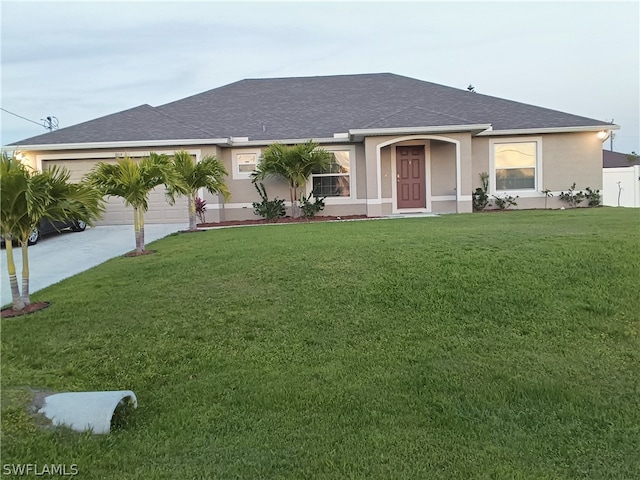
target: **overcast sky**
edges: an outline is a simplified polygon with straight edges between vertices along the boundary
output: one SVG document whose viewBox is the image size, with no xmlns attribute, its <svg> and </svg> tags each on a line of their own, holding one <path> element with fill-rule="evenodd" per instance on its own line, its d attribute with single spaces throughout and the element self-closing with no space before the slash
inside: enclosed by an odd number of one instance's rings
<svg viewBox="0 0 640 480">
<path fill-rule="evenodd" d="M 61 128 L 146 103 L 155 106 L 247 78 L 257 78 L 390 72 L 463 89 L 472 83 L 478 92 L 615 123 L 621 126 L 613 142 L 616 152 L 640 151 L 640 64 L 639 43 L 640 3 L 636 0 L 621 2 L 325 2 L 262 2 L 54 1 L 1 1 L 2 71 L 1 108 L 39 123 L 47 116 L 56 116 Z M 2 145 L 46 132 L 43 127 L 1 111 Z"/>
</svg>

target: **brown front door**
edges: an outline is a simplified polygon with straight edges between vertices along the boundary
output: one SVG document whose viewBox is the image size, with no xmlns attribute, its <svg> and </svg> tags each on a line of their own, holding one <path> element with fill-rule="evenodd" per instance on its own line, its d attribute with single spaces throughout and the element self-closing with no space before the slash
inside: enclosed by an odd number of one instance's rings
<svg viewBox="0 0 640 480">
<path fill-rule="evenodd" d="M 397 197 L 397 209 L 410 208 L 424 208 L 426 196 L 425 191 L 425 165 L 424 146 L 399 146 L 396 150 Z"/>
</svg>

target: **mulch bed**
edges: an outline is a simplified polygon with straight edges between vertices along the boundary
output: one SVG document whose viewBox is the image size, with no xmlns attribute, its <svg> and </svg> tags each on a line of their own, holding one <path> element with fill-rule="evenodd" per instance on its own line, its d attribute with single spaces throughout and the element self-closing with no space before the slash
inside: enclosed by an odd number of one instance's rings
<svg viewBox="0 0 640 480">
<path fill-rule="evenodd" d="M 345 215 L 343 216 L 317 216 L 309 218 L 310 219 L 304 218 L 283 217 L 276 220 L 278 221 L 271 221 L 264 219 L 259 219 L 241 220 L 206 223 L 201 223 L 197 225 L 199 228 L 214 227 L 236 226 L 247 225 L 276 224 L 301 223 L 308 223 L 328 221 L 353 220 L 372 218 L 365 215 Z"/>
<path fill-rule="evenodd" d="M 0 313 L 2 318 L 10 318 L 24 315 L 36 312 L 50 306 L 50 302 L 34 302 L 27 306 L 22 310 L 15 310 L 11 307 L 2 309 Z"/>
</svg>

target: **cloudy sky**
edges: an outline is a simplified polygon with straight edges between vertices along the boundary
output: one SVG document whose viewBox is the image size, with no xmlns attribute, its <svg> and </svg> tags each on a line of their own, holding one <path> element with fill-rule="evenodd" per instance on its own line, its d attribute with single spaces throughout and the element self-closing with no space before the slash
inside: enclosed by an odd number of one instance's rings
<svg viewBox="0 0 640 480">
<path fill-rule="evenodd" d="M 463 89 L 472 83 L 478 92 L 615 123 L 621 126 L 613 141 L 614 151 L 640 152 L 639 93 L 640 77 L 639 31 L 640 5 L 637 0 L 594 2 L 453 2 L 291 1 L 287 2 L 147 1 L 1 1 L 2 37 L 1 135 L 2 145 L 46 132 L 43 127 L 12 114 L 40 123 L 47 116 L 56 116 L 61 128 L 143 104 L 159 105 L 246 78 L 254 78 L 390 72 Z"/>
</svg>

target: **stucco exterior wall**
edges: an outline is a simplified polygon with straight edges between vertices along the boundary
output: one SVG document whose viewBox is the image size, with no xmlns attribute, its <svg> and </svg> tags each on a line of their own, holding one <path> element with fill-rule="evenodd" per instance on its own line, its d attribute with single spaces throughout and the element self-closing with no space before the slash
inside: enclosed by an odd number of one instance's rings
<svg viewBox="0 0 640 480">
<path fill-rule="evenodd" d="M 327 199 L 324 215 L 367 214 L 371 216 L 388 215 L 396 212 L 394 195 L 395 147 L 401 145 L 425 145 L 425 156 L 428 167 L 426 174 L 428 197 L 427 206 L 434 212 L 471 212 L 471 194 L 480 184 L 480 172 L 496 175 L 491 171 L 493 142 L 524 139 L 534 137 L 540 140 L 540 174 L 537 191 L 530 191 L 520 195 L 517 208 L 544 208 L 545 196 L 541 191 L 549 188 L 555 196 L 547 199 L 547 208 L 558 208 L 565 205 L 558 199 L 559 192 L 567 190 L 574 181 L 580 191 L 587 187 L 602 190 L 602 143 L 594 132 L 564 133 L 518 136 L 488 136 L 472 137 L 469 132 L 432 135 L 403 135 L 367 137 L 360 143 L 342 145 L 351 149 L 355 156 L 352 162 L 352 184 L 353 198 Z M 232 195 L 226 203 L 220 196 L 201 192 L 208 205 L 207 221 L 255 218 L 251 203 L 261 200 L 250 178 L 240 178 L 234 174 L 233 155 L 245 151 L 261 152 L 266 147 L 223 147 L 207 145 L 195 146 L 151 148 L 147 147 L 65 151 L 55 150 L 26 152 L 23 162 L 34 168 L 41 168 L 43 163 L 52 159 L 70 168 L 73 181 L 78 181 L 99 161 L 114 161 L 117 155 L 144 156 L 153 151 L 170 155 L 180 149 L 198 152 L 198 156 L 217 155 L 230 173 L 226 180 Z M 277 197 L 289 201 L 289 189 L 285 182 L 275 179 L 266 179 L 264 183 L 270 200 Z M 154 202 L 163 206 L 160 193 L 154 196 Z M 459 156 L 460 173 L 457 179 L 456 162 Z M 162 219 L 166 216 L 152 214 L 152 218 Z M 324 148 L 340 148 L 336 143 Z M 123 210 L 119 205 L 114 212 Z"/>
<path fill-rule="evenodd" d="M 456 149 L 454 144 L 437 141 L 430 141 L 430 158 L 431 170 L 430 168 L 431 193 L 433 196 L 456 195 Z"/>
<path fill-rule="evenodd" d="M 392 199 L 392 185 L 393 177 L 392 179 L 391 156 L 391 150 L 392 146 L 386 146 L 381 149 L 381 174 L 382 178 L 381 182 L 382 190 L 382 199 Z"/>
<path fill-rule="evenodd" d="M 517 208 L 545 208 L 545 197 L 547 208 L 559 208 L 567 205 L 558 198 L 559 193 L 568 190 L 574 181 L 578 190 L 589 188 L 602 190 L 602 143 L 595 132 L 577 132 L 575 133 L 558 133 L 537 135 L 477 137 L 473 139 L 472 149 L 473 153 L 472 174 L 473 190 L 481 186 L 480 173 L 487 172 L 490 176 L 490 183 L 494 182 L 495 170 L 491 170 L 492 149 L 495 142 L 522 141 L 539 141 L 539 173 L 536 191 L 514 191 L 511 196 L 519 195 Z M 548 198 L 541 192 L 547 188 L 554 196 Z M 494 194 L 492 185 L 490 189 L 490 195 Z"/>
<path fill-rule="evenodd" d="M 377 136 L 365 137 L 364 142 L 368 169 L 367 173 L 368 215 L 373 216 L 392 213 L 394 209 L 394 203 L 388 204 L 389 190 L 393 193 L 392 175 L 384 177 L 394 170 L 393 162 L 394 157 L 393 150 L 396 146 L 405 145 L 425 145 L 425 156 L 432 155 L 431 143 L 438 143 L 442 142 L 450 144 L 449 150 L 436 148 L 437 157 L 435 175 L 445 181 L 450 179 L 451 170 L 443 159 L 443 155 L 453 151 L 454 173 L 454 187 L 453 194 L 455 195 L 456 171 L 455 167 L 456 155 L 456 145 L 459 145 L 461 195 L 454 211 L 463 212 L 471 211 L 471 183 L 472 149 L 471 134 L 467 132 L 461 133 L 450 133 L 438 135 L 409 135 Z M 378 148 L 380 149 L 380 157 L 379 172 L 377 162 Z M 433 169 L 426 174 L 428 179 L 433 173 Z M 378 193 L 378 184 L 380 184 L 380 197 Z M 451 191 L 451 187 L 446 187 L 447 191 Z M 429 187 L 433 188 L 433 180 Z M 431 191 L 430 196 L 435 195 Z"/>
<path fill-rule="evenodd" d="M 455 200 L 447 200 L 443 201 L 436 201 L 432 202 L 432 213 L 456 213 L 456 204 Z"/>
<path fill-rule="evenodd" d="M 567 190 L 574 181 L 577 189 L 584 189 L 588 187 L 602 190 L 602 142 L 594 132 L 577 133 L 552 134 L 542 135 L 543 186 L 541 190 L 548 189 L 554 191 Z"/>
<path fill-rule="evenodd" d="M 365 149 L 363 144 L 356 144 L 355 148 L 356 160 L 355 164 L 356 166 L 356 198 L 362 200 L 366 200 L 367 184 L 367 169 L 365 153 Z"/>
<path fill-rule="evenodd" d="M 212 221 L 235 220 L 245 220 L 259 217 L 254 214 L 252 203 L 261 200 L 250 178 L 239 178 L 238 172 L 234 172 L 234 155 L 245 152 L 263 152 L 265 147 L 252 147 L 242 148 L 220 148 L 219 155 L 228 171 L 227 184 L 232 194 L 228 202 L 223 202 L 217 207 L 219 211 Z M 325 207 L 321 214 L 330 215 L 364 214 L 366 209 L 366 173 L 367 169 L 363 145 L 346 144 L 342 146 L 337 144 L 320 145 L 321 148 L 326 148 L 330 150 L 350 149 L 353 155 L 352 166 L 351 186 L 354 193 L 352 199 L 338 198 L 326 198 Z M 262 181 L 265 187 L 269 199 L 279 198 L 287 201 L 287 214 L 290 214 L 290 191 L 287 183 L 283 180 L 276 178 L 269 178 Z M 207 203 L 217 201 L 210 194 L 204 193 Z M 303 190 L 307 196 L 312 186 L 310 180 Z M 209 221 L 209 213 L 206 220 Z"/>
<path fill-rule="evenodd" d="M 482 186 L 480 175 L 483 172 L 490 172 L 490 153 L 489 138 L 485 137 L 474 137 L 472 141 L 472 159 L 471 178 L 471 189 L 467 192 L 462 193 L 469 195 L 477 188 L 483 187 Z"/>
</svg>

